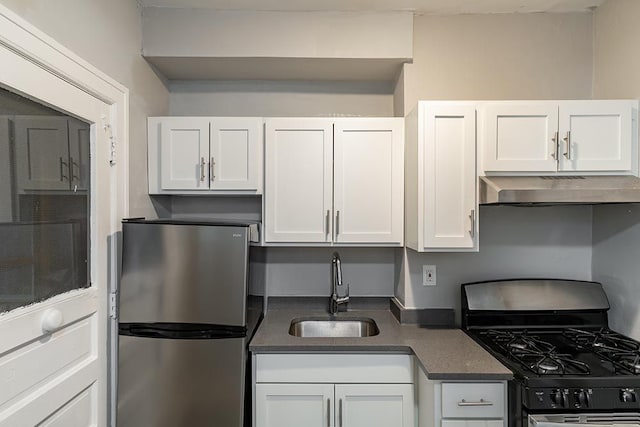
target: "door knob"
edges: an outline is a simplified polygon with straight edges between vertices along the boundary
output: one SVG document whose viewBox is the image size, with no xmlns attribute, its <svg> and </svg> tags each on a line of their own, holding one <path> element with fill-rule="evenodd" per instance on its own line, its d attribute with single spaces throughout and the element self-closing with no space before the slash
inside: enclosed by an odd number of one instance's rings
<svg viewBox="0 0 640 427">
<path fill-rule="evenodd" d="M 41 324 L 43 332 L 47 333 L 51 333 L 59 329 L 63 324 L 64 320 L 62 312 L 58 309 L 48 309 L 43 313 Z"/>
</svg>

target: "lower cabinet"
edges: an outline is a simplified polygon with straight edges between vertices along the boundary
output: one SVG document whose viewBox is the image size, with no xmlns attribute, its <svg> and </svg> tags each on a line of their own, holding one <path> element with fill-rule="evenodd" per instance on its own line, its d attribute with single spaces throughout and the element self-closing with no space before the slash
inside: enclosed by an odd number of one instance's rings
<svg viewBox="0 0 640 427">
<path fill-rule="evenodd" d="M 414 423 L 413 385 L 409 384 L 256 384 L 256 427 L 297 427 L 301 426 L 336 427 L 412 427 Z"/>
<path fill-rule="evenodd" d="M 441 426 L 444 427 L 504 427 L 504 420 L 500 419 L 496 420 L 442 420 Z"/>
<path fill-rule="evenodd" d="M 430 381 L 422 370 L 418 374 L 418 395 L 419 427 L 507 427 L 506 403 L 507 393 L 505 381 L 454 381 Z"/>
<path fill-rule="evenodd" d="M 386 354 L 367 355 L 357 354 L 269 354 L 255 356 L 254 389 L 254 427 L 415 427 L 416 419 L 413 361 L 410 355 Z"/>
<path fill-rule="evenodd" d="M 255 391 L 255 427 L 295 427 L 299 426 L 318 427 L 334 426 L 335 411 L 334 406 L 334 386 L 330 384 L 257 384 Z"/>
</svg>

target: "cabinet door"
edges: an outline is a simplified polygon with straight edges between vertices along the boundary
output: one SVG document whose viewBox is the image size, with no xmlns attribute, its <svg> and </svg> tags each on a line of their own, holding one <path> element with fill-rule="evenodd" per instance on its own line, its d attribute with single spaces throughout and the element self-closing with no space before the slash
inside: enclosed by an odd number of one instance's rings
<svg viewBox="0 0 640 427">
<path fill-rule="evenodd" d="M 89 164 L 90 158 L 89 154 L 90 146 L 90 125 L 75 119 L 68 119 L 69 145 L 69 162 L 71 186 L 71 190 L 86 191 L 89 187 Z"/>
<path fill-rule="evenodd" d="M 474 249 L 477 231 L 476 220 L 477 209 L 476 192 L 476 111 L 474 106 L 463 106 L 430 104 L 423 111 L 424 163 L 424 243 L 425 249 L 452 248 L 461 248 Z"/>
<path fill-rule="evenodd" d="M 159 120 L 160 130 L 159 152 L 160 162 L 160 177 L 162 190 L 209 190 L 208 168 L 209 162 L 209 118 L 179 117 L 166 117 Z"/>
<path fill-rule="evenodd" d="M 560 103 L 559 130 L 561 140 L 559 162 L 559 171 L 598 171 L 627 172 L 632 170 L 632 165 L 633 123 L 631 119 L 637 115 L 637 101 L 572 101 Z"/>
<path fill-rule="evenodd" d="M 284 242 L 291 243 L 314 242 L 331 242 L 331 214 L 333 139 L 332 122 L 324 119 L 272 119 L 266 121 L 265 156 L 265 214 L 263 219 L 265 230 L 265 242 Z"/>
<path fill-rule="evenodd" d="M 334 386 L 330 384 L 268 384 L 260 383 L 256 385 L 255 408 L 255 427 L 334 427 Z"/>
<path fill-rule="evenodd" d="M 485 172 L 553 172 L 557 171 L 556 134 L 558 130 L 558 104 L 554 102 L 538 102 L 532 101 L 526 103 L 500 102 L 485 104 L 481 110 L 483 119 L 482 134 L 483 167 Z"/>
<path fill-rule="evenodd" d="M 343 119 L 335 122 L 334 160 L 334 243 L 367 243 L 401 245 L 403 241 L 404 206 L 404 154 L 403 124 L 402 119 Z"/>
<path fill-rule="evenodd" d="M 15 118 L 14 126 L 17 180 L 18 190 L 70 190 L 69 151 L 67 121 L 66 117 L 51 117 L 24 116 Z"/>
<path fill-rule="evenodd" d="M 412 384 L 387 384 L 345 385 L 339 384 L 335 386 L 337 419 L 336 423 L 338 427 L 413 427 L 415 410 Z"/>
<path fill-rule="evenodd" d="M 213 118 L 211 124 L 210 189 L 215 190 L 248 190 L 260 194 L 262 189 L 262 142 L 263 138 L 262 131 L 262 118 Z"/>
</svg>

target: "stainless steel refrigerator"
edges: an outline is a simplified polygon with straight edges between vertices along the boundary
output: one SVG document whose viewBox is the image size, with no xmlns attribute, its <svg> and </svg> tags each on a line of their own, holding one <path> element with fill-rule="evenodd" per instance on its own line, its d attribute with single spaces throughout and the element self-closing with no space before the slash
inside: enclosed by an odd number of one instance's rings
<svg viewBox="0 0 640 427">
<path fill-rule="evenodd" d="M 119 292 L 118 395 L 117 423 L 119 427 L 242 426 L 248 422 L 250 388 L 247 344 L 262 316 L 262 298 L 249 296 L 249 241 L 253 225 L 242 223 L 159 220 L 149 221 L 134 219 L 123 221 L 123 247 L 122 274 Z"/>
</svg>

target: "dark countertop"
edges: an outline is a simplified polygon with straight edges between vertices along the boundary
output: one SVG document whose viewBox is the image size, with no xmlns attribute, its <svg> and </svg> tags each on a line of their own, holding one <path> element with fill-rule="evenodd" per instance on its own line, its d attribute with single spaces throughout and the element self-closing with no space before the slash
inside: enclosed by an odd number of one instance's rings
<svg viewBox="0 0 640 427">
<path fill-rule="evenodd" d="M 291 320 L 302 317 L 328 317 L 326 310 L 314 310 L 294 308 L 288 309 L 269 310 L 249 345 L 250 352 L 258 353 L 327 352 L 395 352 L 415 355 L 417 361 L 431 380 L 510 380 L 513 373 L 459 329 L 429 329 L 415 325 L 400 324 L 389 310 L 380 309 L 372 310 L 357 310 L 339 313 L 337 317 L 370 317 L 377 323 L 380 333 L 376 336 L 361 338 L 302 338 L 291 336 L 288 332 Z"/>
</svg>

